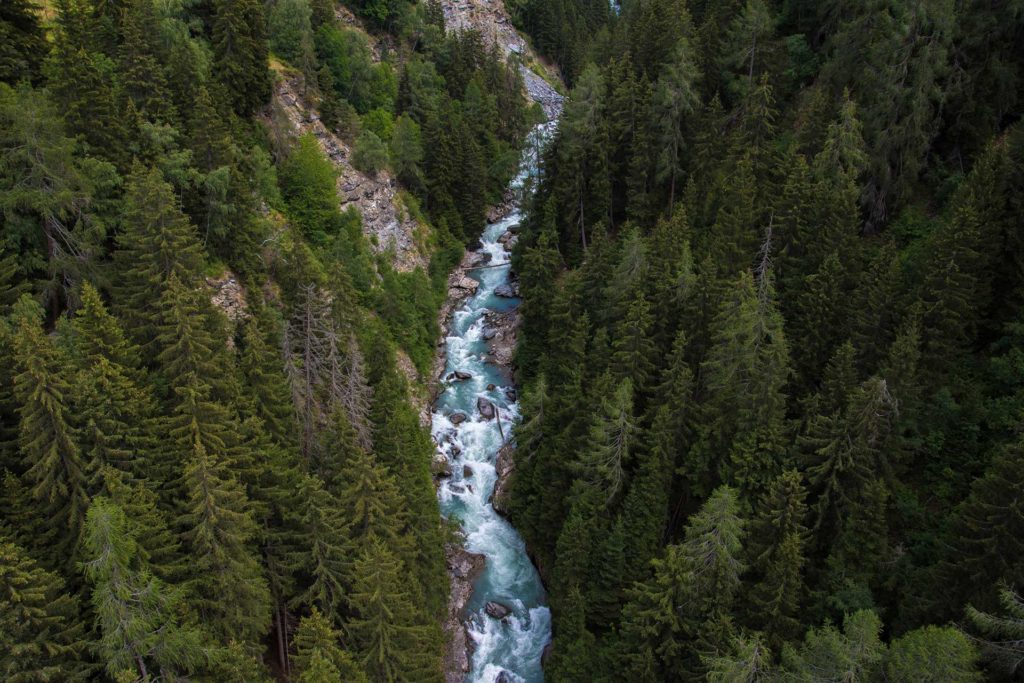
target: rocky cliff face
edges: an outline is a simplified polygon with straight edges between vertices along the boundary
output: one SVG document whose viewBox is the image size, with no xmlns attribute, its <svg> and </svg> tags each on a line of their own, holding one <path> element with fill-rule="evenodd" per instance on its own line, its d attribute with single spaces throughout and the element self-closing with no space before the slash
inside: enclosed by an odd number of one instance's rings
<svg viewBox="0 0 1024 683">
<path fill-rule="evenodd" d="M 275 103 L 285 114 L 296 135 L 313 134 L 325 154 L 338 170 L 337 190 L 340 208 L 345 210 L 352 206 L 358 209 L 363 219 L 363 229 L 375 253 L 393 252 L 392 262 L 395 269 L 406 273 L 418 267 L 426 268 L 429 258 L 425 245 L 428 226 L 419 224 L 403 206 L 398 193 L 400 188 L 396 180 L 385 170 L 371 177 L 354 168 L 351 163 L 351 148 L 323 124 L 315 107 L 301 96 L 303 90 L 302 77 L 282 74 L 274 92 Z"/>
<path fill-rule="evenodd" d="M 506 55 L 515 55 L 521 58 L 520 70 L 530 99 L 540 104 L 549 120 L 556 118 L 560 112 L 564 98 L 546 80 L 525 65 L 536 64 L 549 73 L 552 79 L 557 80 L 559 76 L 554 66 L 542 63 L 513 25 L 503 0 L 455 0 L 442 2 L 447 30 L 457 31 L 471 29 L 479 31 L 486 43 L 498 45 Z"/>
</svg>

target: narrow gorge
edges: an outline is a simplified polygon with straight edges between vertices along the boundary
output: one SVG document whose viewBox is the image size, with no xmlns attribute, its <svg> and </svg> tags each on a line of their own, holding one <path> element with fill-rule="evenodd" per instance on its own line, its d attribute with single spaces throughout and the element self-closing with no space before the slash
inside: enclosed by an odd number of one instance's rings
<svg viewBox="0 0 1024 683">
<path fill-rule="evenodd" d="M 450 639 L 445 671 L 448 682 L 543 681 L 541 659 L 551 635 L 551 618 L 540 576 L 528 557 L 524 541 L 499 511 L 501 503 L 495 500 L 511 470 L 512 430 L 519 417 L 519 404 L 511 363 L 518 317 L 518 286 L 509 259 L 517 238 L 524 192 L 529 192 L 538 173 L 539 151 L 556 124 L 552 121 L 537 126 L 530 134 L 519 172 L 510 189 L 506 215 L 484 229 L 478 249 L 468 253 L 461 269 L 452 277 L 455 295 L 447 318 L 441 390 L 432 413 L 432 434 L 438 447 L 439 495 L 443 516 L 459 524 L 464 535 L 464 548 L 451 549 L 448 554 L 452 585 L 449 620 L 445 626 Z"/>
</svg>

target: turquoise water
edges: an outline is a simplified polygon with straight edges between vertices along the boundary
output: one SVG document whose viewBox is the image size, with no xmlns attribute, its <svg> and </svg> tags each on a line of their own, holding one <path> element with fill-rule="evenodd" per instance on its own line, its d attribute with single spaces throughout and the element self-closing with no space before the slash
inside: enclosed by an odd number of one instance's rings
<svg viewBox="0 0 1024 683">
<path fill-rule="evenodd" d="M 489 501 L 496 481 L 495 465 L 497 454 L 519 416 L 519 406 L 506 392 L 514 387 L 511 379 L 502 369 L 486 361 L 485 314 L 488 310 L 505 310 L 519 301 L 494 296 L 494 289 L 509 280 L 508 255 L 496 240 L 511 226 L 521 221 L 518 209 L 498 223 L 487 226 L 481 238 L 483 252 L 491 253 L 490 265 L 504 265 L 470 271 L 469 276 L 481 283 L 476 293 L 454 313 L 447 341 L 445 377 L 457 370 L 471 374 L 473 379 L 449 384 L 437 399 L 432 419 L 432 434 L 451 464 L 452 477 L 443 481 L 438 493 L 443 515 L 459 519 L 466 534 L 466 549 L 486 556 L 485 570 L 474 585 L 474 595 L 467 608 L 468 630 L 474 646 L 467 683 L 492 683 L 504 672 L 508 681 L 535 683 L 543 680 L 541 657 L 551 635 L 551 619 L 540 577 L 528 557 L 523 540 L 509 522 L 495 512 Z M 530 145 L 513 188 L 522 189 L 526 179 L 536 174 L 536 154 Z M 477 399 L 485 396 L 498 410 L 502 430 L 495 420 L 484 420 L 477 409 Z M 483 607 L 492 600 L 513 610 L 503 621 L 489 617 Z M 541 125 L 533 134 L 538 143 L 545 137 L 550 127 Z M 456 427 L 449 418 L 456 411 L 469 417 Z"/>
</svg>

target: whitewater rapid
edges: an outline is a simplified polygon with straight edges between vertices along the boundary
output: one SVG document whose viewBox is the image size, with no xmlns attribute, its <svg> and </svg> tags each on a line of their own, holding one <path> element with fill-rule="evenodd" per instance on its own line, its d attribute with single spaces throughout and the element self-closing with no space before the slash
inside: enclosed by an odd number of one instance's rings
<svg viewBox="0 0 1024 683">
<path fill-rule="evenodd" d="M 496 512 L 489 501 L 496 483 L 496 456 L 520 416 L 515 390 L 508 372 L 487 361 L 486 326 L 484 315 L 489 311 L 505 311 L 518 305 L 520 300 L 495 296 L 496 288 L 510 281 L 509 255 L 497 239 L 521 220 L 518 199 L 515 209 L 504 220 L 485 227 L 479 252 L 491 254 L 489 267 L 472 270 L 467 274 L 480 283 L 476 292 L 454 313 L 446 343 L 446 377 L 457 371 L 470 374 L 470 379 L 448 383 L 434 405 L 431 434 L 451 464 L 452 476 L 441 483 L 438 493 L 443 516 L 458 519 L 465 533 L 467 550 L 484 555 L 487 561 L 467 608 L 467 629 L 474 646 L 466 683 L 494 683 L 504 673 L 502 681 L 532 683 L 543 681 L 541 657 L 551 637 L 551 618 L 541 580 L 527 554 L 523 540 L 509 522 Z M 512 186 L 519 198 L 532 186 L 538 168 L 537 152 L 551 131 L 552 123 L 534 129 Z M 504 619 L 494 619 L 485 612 L 487 602 L 496 602 L 512 610 Z M 480 397 L 492 402 L 498 419 L 484 420 L 477 407 Z M 450 418 L 455 412 L 468 416 L 464 422 L 455 426 Z"/>
</svg>

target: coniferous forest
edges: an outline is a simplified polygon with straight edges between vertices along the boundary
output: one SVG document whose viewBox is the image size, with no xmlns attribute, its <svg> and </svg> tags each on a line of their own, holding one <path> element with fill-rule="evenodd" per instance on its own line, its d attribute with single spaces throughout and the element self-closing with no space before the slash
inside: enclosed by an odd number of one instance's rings
<svg viewBox="0 0 1024 683">
<path fill-rule="evenodd" d="M 411 399 L 432 363 L 447 275 L 511 177 L 530 118 L 517 71 L 473 33 L 447 34 L 439 3 L 358 0 L 342 6 L 329 0 L 52 0 L 3 0 L 0 9 L 0 675 L 3 681 L 440 681 L 443 638 L 439 624 L 449 592 L 442 548 L 450 534 L 440 517 L 430 470 L 434 447 Z M 355 209 L 339 210 L 336 171 L 313 135 L 295 136 L 273 91 L 295 81 L 329 128 L 352 148 L 352 163 L 368 175 L 391 173 L 425 259 L 414 268 L 394 268 L 392 252 L 370 243 Z"/>
<path fill-rule="evenodd" d="M 1007 0 L 504 0 L 515 25 L 561 76 L 569 94 L 543 158 L 512 257 L 522 301 L 515 362 L 522 406 L 506 507 L 545 583 L 554 623 L 543 674 L 550 681 L 805 681 L 970 683 L 1024 678 L 1024 126 L 1024 3 Z M 422 420 L 449 279 L 516 171 L 521 146 L 542 113 L 527 104 L 520 65 L 478 31 L 445 28 L 447 2 L 403 0 L 4 0 L 0 6 L 0 678 L 10 682 L 442 681 L 449 580 L 443 548 L 458 536 L 440 512 L 430 465 L 436 448 Z M 408 253 L 381 242 L 357 208 L 339 208 L 349 182 L 340 157 L 355 173 L 393 191 L 401 225 L 413 226 Z"/>
<path fill-rule="evenodd" d="M 598 0 L 517 0 L 516 19 L 573 85 L 517 253 L 525 315 L 517 358 L 525 393 L 510 511 L 548 585 L 554 617 L 554 643 L 544 670 L 552 681 L 1000 681 L 1024 676 L 1024 554 L 1024 472 L 1021 347 L 1024 318 L 1024 130 L 1020 120 L 1024 51 L 1024 8 L 1019 3 L 964 0 L 624 0 L 610 8 Z"/>
</svg>

